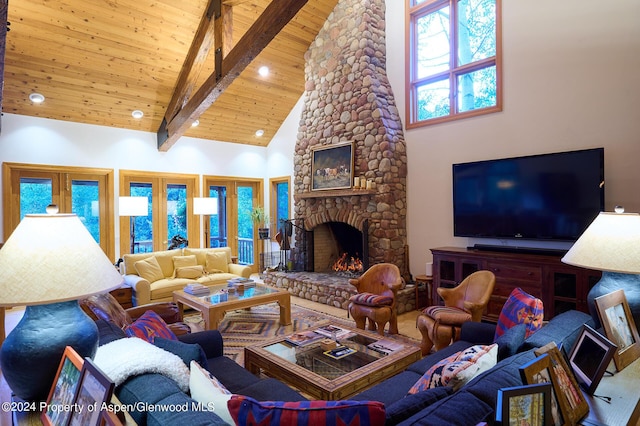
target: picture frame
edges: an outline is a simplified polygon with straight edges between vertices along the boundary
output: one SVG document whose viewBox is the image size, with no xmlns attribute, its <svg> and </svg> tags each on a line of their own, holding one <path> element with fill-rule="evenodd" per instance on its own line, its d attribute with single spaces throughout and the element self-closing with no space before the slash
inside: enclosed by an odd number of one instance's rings
<svg viewBox="0 0 640 426">
<path fill-rule="evenodd" d="M 529 385 L 543 384 L 547 383 L 551 385 L 550 393 L 550 406 L 548 411 L 550 415 L 551 420 L 550 424 L 554 426 L 560 426 L 568 424 L 565 419 L 554 384 L 557 380 L 555 372 L 551 367 L 551 361 L 549 355 L 543 354 L 532 361 L 520 367 L 519 371 L 524 384 Z"/>
<path fill-rule="evenodd" d="M 71 413 L 69 409 L 65 409 L 65 407 L 71 407 L 74 401 L 76 392 L 80 379 L 84 361 L 80 355 L 70 346 L 66 346 L 46 402 L 46 406 L 41 415 L 41 420 L 44 426 L 67 426 Z"/>
<path fill-rule="evenodd" d="M 621 371 L 640 356 L 640 339 L 624 290 L 620 289 L 596 298 L 595 299 L 595 305 L 606 336 L 610 340 L 618 347 L 613 355 L 613 360 L 617 371 Z"/>
<path fill-rule="evenodd" d="M 69 426 L 101 426 L 103 419 L 101 414 L 103 405 L 109 402 L 113 393 L 114 387 L 114 383 L 95 365 L 91 359 L 87 357 L 84 361 L 79 384 L 75 394 L 74 403 L 77 408 L 71 412 Z"/>
<path fill-rule="evenodd" d="M 353 142 L 344 143 L 312 147 L 311 188 L 312 191 L 343 189 L 348 189 L 352 187 L 353 181 Z"/>
<path fill-rule="evenodd" d="M 541 383 L 514 387 L 504 388 L 498 390 L 496 412 L 496 423 L 500 425 L 523 424 L 541 426 L 548 426 L 552 425 L 550 412 L 552 383 Z"/>
<path fill-rule="evenodd" d="M 548 355 L 553 374 L 552 378 L 555 395 L 557 396 L 559 404 L 565 424 L 570 425 L 575 424 L 589 412 L 589 406 L 572 370 L 568 365 L 567 361 L 554 342 L 548 344 L 533 351 L 537 356 Z"/>
<path fill-rule="evenodd" d="M 615 353 L 617 346 L 604 336 L 589 326 L 584 324 L 580 334 L 569 355 L 569 363 L 578 381 L 583 387 L 588 394 L 593 395 Z"/>
</svg>

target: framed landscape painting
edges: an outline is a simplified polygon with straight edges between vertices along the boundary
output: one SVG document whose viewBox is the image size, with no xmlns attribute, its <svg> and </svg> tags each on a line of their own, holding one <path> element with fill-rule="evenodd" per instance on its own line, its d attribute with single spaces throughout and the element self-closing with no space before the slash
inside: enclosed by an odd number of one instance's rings
<svg viewBox="0 0 640 426">
<path fill-rule="evenodd" d="M 65 349 L 47 401 L 46 409 L 41 413 L 41 420 L 44 425 L 49 426 L 67 426 L 70 416 L 70 411 L 64 407 L 70 407 L 74 400 L 77 387 L 80 381 L 81 372 L 83 367 L 83 359 L 71 346 L 67 346 Z"/>
<path fill-rule="evenodd" d="M 552 385 L 550 383 L 535 384 L 515 387 L 503 388 L 498 391 L 496 407 L 496 423 L 505 426 L 516 425 L 549 426 L 553 424 L 550 413 L 550 400 Z"/>
<path fill-rule="evenodd" d="M 353 177 L 353 142 L 321 146 L 312 148 L 312 177 L 311 188 L 313 191 L 338 189 L 347 189 L 352 187 Z"/>
</svg>

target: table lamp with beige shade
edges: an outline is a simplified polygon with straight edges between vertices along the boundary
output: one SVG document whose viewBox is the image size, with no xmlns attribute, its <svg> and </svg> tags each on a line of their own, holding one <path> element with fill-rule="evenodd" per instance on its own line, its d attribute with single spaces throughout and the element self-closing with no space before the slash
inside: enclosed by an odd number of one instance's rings
<svg viewBox="0 0 640 426">
<path fill-rule="evenodd" d="M 218 199 L 211 197 L 196 197 L 193 199 L 194 213 L 195 215 L 206 216 L 214 215 L 218 214 Z M 209 224 L 207 218 L 205 218 L 206 223 L 204 227 L 204 248 L 209 247 Z"/>
<path fill-rule="evenodd" d="M 27 401 L 41 401 L 46 399 L 66 345 L 72 346 L 82 357 L 93 357 L 98 347 L 98 332 L 96 324 L 83 312 L 78 303 L 78 299 L 109 291 L 119 287 L 123 279 L 114 266 L 75 214 L 26 215 L 13 232 L 0 251 L 0 306 L 27 306 L 21 320 L 7 337 L 0 349 L 0 363 L 3 375 L 14 394 Z"/>
<path fill-rule="evenodd" d="M 616 207 L 616 213 L 601 212 L 587 228 L 562 259 L 564 263 L 585 268 L 603 271 L 601 280 L 592 287 L 588 294 L 587 301 L 591 315 L 597 327 L 601 327 L 594 300 L 598 297 L 619 289 L 623 289 L 636 324 L 640 324 L 640 274 L 640 229 L 640 215 L 633 213 L 624 213 L 624 208 Z"/>
</svg>

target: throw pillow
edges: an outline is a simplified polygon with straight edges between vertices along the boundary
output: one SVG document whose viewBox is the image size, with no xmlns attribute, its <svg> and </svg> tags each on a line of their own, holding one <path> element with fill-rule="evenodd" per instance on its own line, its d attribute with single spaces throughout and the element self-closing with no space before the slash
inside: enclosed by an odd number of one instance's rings
<svg viewBox="0 0 640 426">
<path fill-rule="evenodd" d="M 209 371 L 202 367 L 196 361 L 191 361 L 190 366 L 190 376 L 189 385 L 191 398 L 201 404 L 208 410 L 214 412 L 226 422 L 231 425 L 235 424 L 228 408 L 227 404 L 232 395 L 220 381 L 213 376 Z"/>
<path fill-rule="evenodd" d="M 154 345 L 178 356 L 182 359 L 186 366 L 190 366 L 191 361 L 195 361 L 204 368 L 208 368 L 208 360 L 201 345 L 196 343 L 191 344 L 176 340 L 167 339 L 159 337 L 156 337 L 153 342 Z"/>
<path fill-rule="evenodd" d="M 373 293 L 362 292 L 364 293 L 359 293 L 350 297 L 349 301 L 357 304 L 369 306 L 388 306 L 392 305 L 393 301 L 393 296 L 371 294 Z"/>
<path fill-rule="evenodd" d="M 151 283 L 159 280 L 164 279 L 164 275 L 160 266 L 157 260 L 154 256 L 139 261 L 134 263 L 134 266 L 139 276 Z"/>
<path fill-rule="evenodd" d="M 227 259 L 227 254 L 224 252 L 208 252 L 206 255 L 206 260 L 205 271 L 208 273 L 220 273 L 218 272 L 229 273 Z"/>
<path fill-rule="evenodd" d="M 197 266 L 197 260 L 195 255 L 189 255 L 185 256 L 175 256 L 172 258 L 174 270 L 174 277 L 176 277 L 177 271 L 179 268 L 186 267 Z"/>
<path fill-rule="evenodd" d="M 412 387 L 408 393 L 413 394 L 432 388 L 440 386 L 452 386 L 454 391 L 457 390 L 477 375 L 493 367 L 497 362 L 497 344 L 490 345 L 479 345 L 473 346 L 450 356 L 440 361 L 427 370 L 424 374 Z"/>
<path fill-rule="evenodd" d="M 526 333 L 526 324 L 521 323 L 505 331 L 495 342 L 498 346 L 498 361 L 505 359 L 516 354 L 524 342 Z"/>
<path fill-rule="evenodd" d="M 196 265 L 194 266 L 178 267 L 175 271 L 175 277 L 177 278 L 198 279 L 204 275 L 204 267 L 201 265 Z"/>
<path fill-rule="evenodd" d="M 148 310 L 134 322 L 125 329 L 126 334 L 131 337 L 133 336 L 138 337 L 148 342 L 153 343 L 155 337 L 159 337 L 173 340 L 177 340 L 177 338 L 173 332 L 169 329 L 167 325 L 161 317 L 153 311 Z"/>
<path fill-rule="evenodd" d="M 523 323 L 526 324 L 526 338 L 534 332 L 542 327 L 544 310 L 542 301 L 519 288 L 515 288 L 511 293 L 504 305 L 499 316 L 495 334 L 494 341 L 498 339 L 506 330 L 517 324 Z"/>
<path fill-rule="evenodd" d="M 364 425 L 381 425 L 385 423 L 385 407 L 383 403 L 375 401 L 325 401 L 317 400 L 294 402 L 266 401 L 260 402 L 250 397 L 239 395 L 233 395 L 228 403 L 228 407 L 235 424 L 242 425 L 319 425 L 323 424 L 330 425 L 340 424 L 353 426 Z"/>
</svg>

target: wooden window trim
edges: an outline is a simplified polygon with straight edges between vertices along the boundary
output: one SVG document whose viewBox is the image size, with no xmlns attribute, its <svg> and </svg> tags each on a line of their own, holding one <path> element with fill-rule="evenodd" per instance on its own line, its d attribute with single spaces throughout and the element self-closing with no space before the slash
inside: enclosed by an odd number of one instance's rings
<svg viewBox="0 0 640 426">
<path fill-rule="evenodd" d="M 405 51 L 405 55 L 408 59 L 405 71 L 405 108 L 407 120 L 406 129 L 412 129 L 499 112 L 503 110 L 503 78 L 502 55 L 502 0 L 495 0 L 496 4 L 496 56 L 457 67 L 452 62 L 449 70 L 437 75 L 440 76 L 446 74 L 452 83 L 449 95 L 449 100 L 452 113 L 445 116 L 419 121 L 417 119 L 416 87 L 420 84 L 430 80 L 436 80 L 433 75 L 426 79 L 413 79 L 416 74 L 416 60 L 415 56 L 416 44 L 413 34 L 413 28 L 417 19 L 440 8 L 444 5 L 449 5 L 451 9 L 450 34 L 454 33 L 457 21 L 455 4 L 458 0 L 438 0 L 426 1 L 420 4 L 414 5 L 415 0 L 406 0 Z M 496 105 L 489 107 L 462 112 L 457 112 L 455 95 L 456 91 L 456 76 L 470 72 L 476 69 L 485 68 L 487 62 L 495 62 L 496 72 Z M 457 35 L 451 48 L 454 53 L 449 56 L 451 61 L 457 51 Z"/>
</svg>

